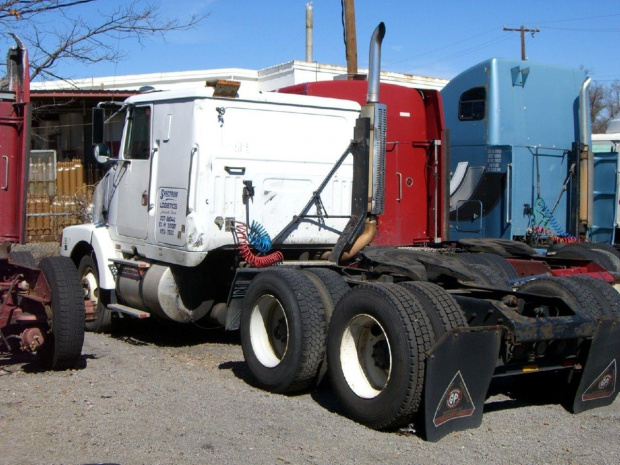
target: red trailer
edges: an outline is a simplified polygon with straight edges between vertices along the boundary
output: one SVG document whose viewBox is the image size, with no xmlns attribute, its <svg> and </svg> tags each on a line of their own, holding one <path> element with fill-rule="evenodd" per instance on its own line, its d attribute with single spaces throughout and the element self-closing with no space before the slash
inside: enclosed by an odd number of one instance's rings
<svg viewBox="0 0 620 465">
<path fill-rule="evenodd" d="M 7 58 L 7 73 L 0 84 L 0 352 L 28 351 L 37 353 L 45 367 L 53 369 L 73 368 L 79 362 L 84 338 L 85 302 L 77 270 L 71 260 L 61 257 L 44 258 L 36 268 L 32 255 L 28 252 L 11 252 L 11 244 L 24 242 L 30 132 L 30 90 L 27 48 L 15 36 L 16 46 L 10 49 Z"/>
</svg>

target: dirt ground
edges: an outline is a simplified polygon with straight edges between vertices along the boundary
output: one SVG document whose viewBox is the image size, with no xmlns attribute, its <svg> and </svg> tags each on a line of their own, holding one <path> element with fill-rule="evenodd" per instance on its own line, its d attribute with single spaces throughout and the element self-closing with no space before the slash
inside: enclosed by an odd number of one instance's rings
<svg viewBox="0 0 620 465">
<path fill-rule="evenodd" d="M 311 392 L 292 396 L 272 394 L 255 387 L 244 363 L 237 333 L 199 329 L 192 326 L 163 326 L 148 320 L 125 325 L 111 335 L 87 334 L 80 369 L 61 372 L 43 372 L 33 356 L 0 357 L 0 464 L 82 464 L 105 463 L 132 464 L 361 464 L 365 463 L 444 464 L 514 463 L 519 464 L 620 464 L 620 400 L 608 407 L 572 415 L 551 396 L 538 401 L 536 397 L 512 398 L 503 385 L 493 385 L 494 394 L 487 400 L 481 428 L 451 434 L 437 443 L 424 442 L 414 431 L 376 432 L 345 418 L 327 384 Z"/>
</svg>

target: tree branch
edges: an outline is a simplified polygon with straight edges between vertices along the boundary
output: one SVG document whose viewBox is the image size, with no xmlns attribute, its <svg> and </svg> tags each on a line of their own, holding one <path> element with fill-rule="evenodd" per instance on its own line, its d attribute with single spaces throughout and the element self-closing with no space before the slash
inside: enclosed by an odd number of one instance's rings
<svg viewBox="0 0 620 465">
<path fill-rule="evenodd" d="M 31 79 L 41 76 L 57 78 L 62 74 L 51 71 L 62 61 L 73 61 L 88 64 L 103 62 L 117 62 L 126 58 L 126 53 L 118 49 L 118 41 L 132 39 L 141 44 L 146 40 L 157 36 L 164 37 L 167 32 L 192 29 L 208 16 L 204 14 L 191 14 L 182 20 L 177 17 L 169 18 L 161 14 L 158 5 L 151 4 L 144 0 L 134 0 L 124 5 L 84 16 L 80 12 L 80 6 L 91 3 L 106 5 L 105 0 L 2 0 L 0 4 L 0 26 L 16 32 L 24 42 L 29 44 Z"/>
</svg>

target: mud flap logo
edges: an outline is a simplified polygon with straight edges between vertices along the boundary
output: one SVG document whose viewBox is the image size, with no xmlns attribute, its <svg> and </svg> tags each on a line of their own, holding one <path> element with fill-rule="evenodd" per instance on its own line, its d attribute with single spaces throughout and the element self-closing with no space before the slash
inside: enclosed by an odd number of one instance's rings
<svg viewBox="0 0 620 465">
<path fill-rule="evenodd" d="M 462 376 L 459 370 L 453 378 L 441 399 L 436 411 L 433 421 L 434 425 L 437 427 L 453 419 L 472 416 L 475 410 L 475 406 Z"/>
<path fill-rule="evenodd" d="M 614 359 L 606 368 L 590 385 L 584 392 L 582 396 L 582 401 L 586 401 L 609 397 L 613 395 L 615 391 L 616 379 L 616 360 Z"/>
</svg>

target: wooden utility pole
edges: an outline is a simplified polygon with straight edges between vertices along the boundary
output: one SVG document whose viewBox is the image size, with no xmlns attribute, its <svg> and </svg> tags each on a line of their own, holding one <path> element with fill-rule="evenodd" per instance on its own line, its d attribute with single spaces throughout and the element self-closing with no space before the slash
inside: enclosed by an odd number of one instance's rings
<svg viewBox="0 0 620 465">
<path fill-rule="evenodd" d="M 534 34 L 540 32 L 539 28 L 532 29 L 522 26 L 518 29 L 504 27 L 503 30 L 505 31 L 520 32 L 521 36 L 521 58 L 523 61 L 527 60 L 526 54 L 525 41 L 525 32 L 530 32 L 534 37 Z"/>
<path fill-rule="evenodd" d="M 313 5 L 311 1 L 306 4 L 306 62 L 313 62 Z"/>
<path fill-rule="evenodd" d="M 346 50 L 347 70 L 348 79 L 352 79 L 358 73 L 357 58 L 357 46 L 356 33 L 354 0 L 344 0 L 344 10 L 343 14 L 344 18 L 345 46 Z"/>
</svg>

